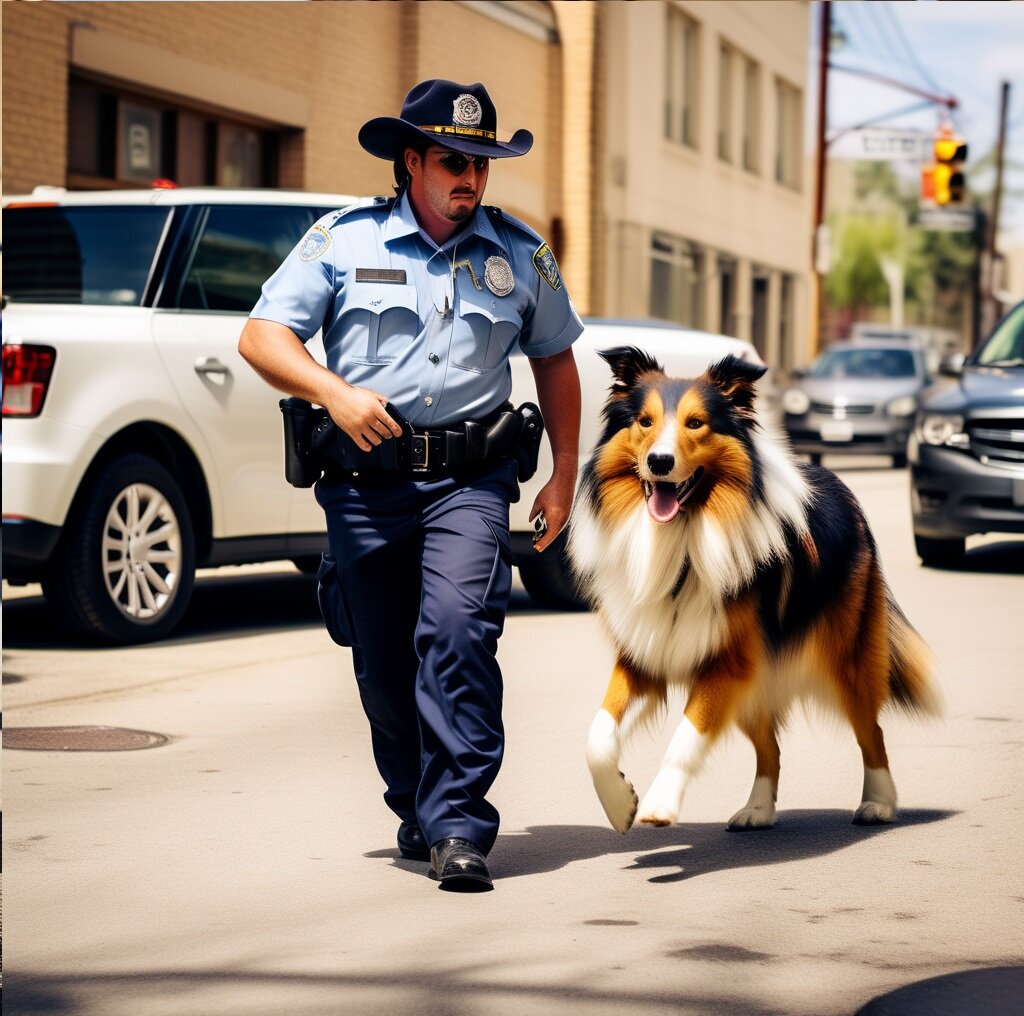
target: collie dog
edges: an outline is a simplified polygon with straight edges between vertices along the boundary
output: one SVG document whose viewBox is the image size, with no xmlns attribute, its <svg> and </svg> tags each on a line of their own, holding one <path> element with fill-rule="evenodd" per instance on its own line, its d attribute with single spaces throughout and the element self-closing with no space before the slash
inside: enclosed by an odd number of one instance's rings
<svg viewBox="0 0 1024 1016">
<path fill-rule="evenodd" d="M 766 369 L 729 356 L 695 379 L 670 379 L 658 363 L 636 348 L 603 351 L 615 379 L 604 407 L 602 435 L 583 472 L 570 527 L 569 552 L 582 591 L 597 607 L 617 654 L 608 689 L 588 735 L 587 757 L 597 794 L 613 828 L 624 833 L 635 821 L 661 827 L 677 821 L 686 787 L 717 739 L 734 724 L 754 743 L 757 770 L 748 802 L 728 821 L 732 830 L 773 826 L 781 759 L 777 735 L 794 700 L 813 698 L 849 721 L 864 758 L 863 796 L 852 821 L 861 824 L 888 823 L 895 818 L 897 799 L 877 714 L 887 702 L 922 714 L 940 711 L 927 648 L 894 600 L 884 580 L 867 520 L 849 489 L 830 471 L 796 462 L 785 443 L 756 418 L 755 385 Z M 630 730 L 665 706 L 668 686 L 681 686 L 687 696 L 684 715 L 672 738 L 661 767 L 641 803 L 620 769 L 621 748 Z"/>
</svg>

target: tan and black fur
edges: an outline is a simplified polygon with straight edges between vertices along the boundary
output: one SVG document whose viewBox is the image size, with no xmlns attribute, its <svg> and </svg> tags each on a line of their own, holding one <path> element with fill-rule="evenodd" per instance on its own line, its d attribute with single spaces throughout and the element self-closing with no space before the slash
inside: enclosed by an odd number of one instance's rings
<svg viewBox="0 0 1024 1016">
<path fill-rule="evenodd" d="M 657 826 L 677 821 L 686 786 L 718 737 L 735 725 L 753 741 L 757 770 L 749 800 L 730 820 L 731 829 L 773 825 L 780 767 L 778 733 L 794 700 L 811 699 L 848 720 L 864 757 L 864 792 L 853 821 L 867 824 L 893 821 L 897 803 L 878 715 L 887 702 L 919 712 L 938 712 L 927 648 L 897 605 L 882 576 L 876 546 L 862 510 L 847 487 L 828 470 L 795 462 L 787 446 L 756 418 L 754 386 L 765 370 L 729 356 L 695 379 L 672 379 L 642 351 L 625 347 L 603 353 L 614 375 L 600 440 L 585 468 L 571 523 L 570 552 L 582 587 L 597 607 L 618 653 L 611 680 L 588 737 L 588 760 L 597 793 L 613 827 L 624 833 L 635 820 Z M 669 685 L 685 689 L 686 707 L 655 780 L 641 802 L 619 769 L 622 742 L 637 723 L 663 707 Z"/>
</svg>

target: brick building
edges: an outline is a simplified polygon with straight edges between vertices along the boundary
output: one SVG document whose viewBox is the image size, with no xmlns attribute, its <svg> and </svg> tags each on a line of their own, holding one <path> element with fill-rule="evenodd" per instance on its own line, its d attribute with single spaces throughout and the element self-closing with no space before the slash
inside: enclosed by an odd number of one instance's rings
<svg viewBox="0 0 1024 1016">
<path fill-rule="evenodd" d="M 285 187 L 364 194 L 390 193 L 391 167 L 363 152 L 356 142 L 357 129 L 370 116 L 396 114 L 410 85 L 428 76 L 485 82 L 499 110 L 499 135 L 527 126 L 537 139 L 531 155 L 503 163 L 490 182 L 487 199 L 528 222 L 551 240 L 578 307 L 585 313 L 660 317 L 749 337 L 771 361 L 790 362 L 803 342 L 808 271 L 809 191 L 799 152 L 809 15 L 807 0 L 624 3 L 563 0 L 451 0 L 447 2 L 266 2 L 254 3 L 30 2 L 3 3 L 3 187 L 6 194 L 24 193 L 40 183 L 77 188 L 145 186 L 159 176 L 184 184 Z"/>
</svg>

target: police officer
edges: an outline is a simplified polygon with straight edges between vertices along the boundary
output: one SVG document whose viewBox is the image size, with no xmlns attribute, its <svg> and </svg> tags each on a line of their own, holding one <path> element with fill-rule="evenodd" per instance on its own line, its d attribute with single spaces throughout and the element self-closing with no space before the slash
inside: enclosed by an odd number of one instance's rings
<svg viewBox="0 0 1024 1016">
<path fill-rule="evenodd" d="M 482 461 L 459 457 L 469 427 L 490 425 L 507 408 L 512 385 L 508 357 L 516 343 L 531 363 L 554 462 L 553 472 L 532 506 L 531 519 L 543 518 L 548 528 L 534 548 L 543 553 L 567 522 L 576 479 L 580 404 L 579 380 L 571 346 L 582 330 L 549 247 L 531 228 L 481 203 L 493 159 L 524 156 L 534 143 L 530 132 L 520 129 L 507 141 L 498 141 L 496 109 L 483 85 L 429 79 L 411 88 L 399 117 L 372 118 L 359 132 L 359 142 L 370 154 L 394 162 L 397 197 L 328 215 L 316 223 L 267 283 L 241 337 L 239 351 L 270 385 L 324 407 L 367 458 L 367 469 L 332 470 L 316 483 L 316 497 L 326 513 L 330 551 L 320 568 L 318 592 L 325 621 L 335 641 L 349 646 L 387 804 L 399 816 L 398 847 L 404 857 L 432 862 L 430 873 L 447 890 L 470 891 L 493 888 L 485 858 L 495 841 L 500 817 L 486 795 L 497 774 L 503 753 L 502 678 L 495 656 L 512 581 L 508 505 L 519 498 L 516 462 L 504 452 Z M 383 442 L 407 440 L 390 404 L 416 431 L 411 466 L 373 469 Z M 302 345 L 322 328 L 328 368 L 316 364 Z"/>
</svg>

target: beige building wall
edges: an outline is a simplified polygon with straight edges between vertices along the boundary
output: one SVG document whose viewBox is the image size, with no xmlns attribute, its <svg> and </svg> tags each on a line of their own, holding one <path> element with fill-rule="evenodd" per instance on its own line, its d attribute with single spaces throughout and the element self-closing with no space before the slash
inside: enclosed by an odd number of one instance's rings
<svg viewBox="0 0 1024 1016">
<path fill-rule="evenodd" d="M 528 127 L 536 136 L 535 150 L 524 158 L 507 160 L 494 172 L 487 198 L 546 234 L 561 213 L 561 57 L 551 5 L 535 0 L 508 3 L 472 2 L 377 3 L 348 0 L 329 3 L 114 2 L 24 3 L 3 5 L 4 193 L 22 193 L 40 184 L 67 185 L 68 77 L 72 71 L 146 95 L 234 117 L 255 125 L 282 129 L 281 185 L 313 190 L 364 194 L 391 193 L 392 166 L 365 153 L 355 140 L 360 125 L 374 115 L 398 115 L 406 90 L 423 77 L 485 82 L 499 112 L 499 137 L 508 137 L 519 127 Z"/>
<path fill-rule="evenodd" d="M 803 173 L 797 190 L 775 180 L 777 106 L 774 81 L 780 77 L 806 95 L 810 4 L 801 0 L 754 0 L 710 3 L 668 0 L 638 4 L 618 2 L 601 4 L 605 73 L 603 109 L 607 141 L 601 156 L 605 171 L 602 206 L 607 217 L 597 242 L 603 249 L 602 278 L 595 288 L 595 305 L 602 314 L 644 318 L 650 314 L 652 278 L 651 247 L 655 234 L 665 234 L 693 244 L 702 256 L 701 281 L 704 308 L 694 325 L 759 340 L 762 355 L 773 364 L 792 364 L 806 339 L 813 181 Z M 694 145 L 686 145 L 666 138 L 665 118 L 668 65 L 667 29 L 672 8 L 684 13 L 697 27 L 697 60 Z M 719 158 L 719 49 L 723 43 L 758 65 L 759 97 L 757 173 L 743 168 L 741 145 L 743 80 L 741 59 L 734 59 L 731 82 L 731 165 Z M 719 254 L 734 260 L 730 321 L 721 321 L 720 306 L 723 280 L 718 269 Z M 755 320 L 754 278 L 760 279 L 757 312 L 766 320 Z"/>
</svg>

